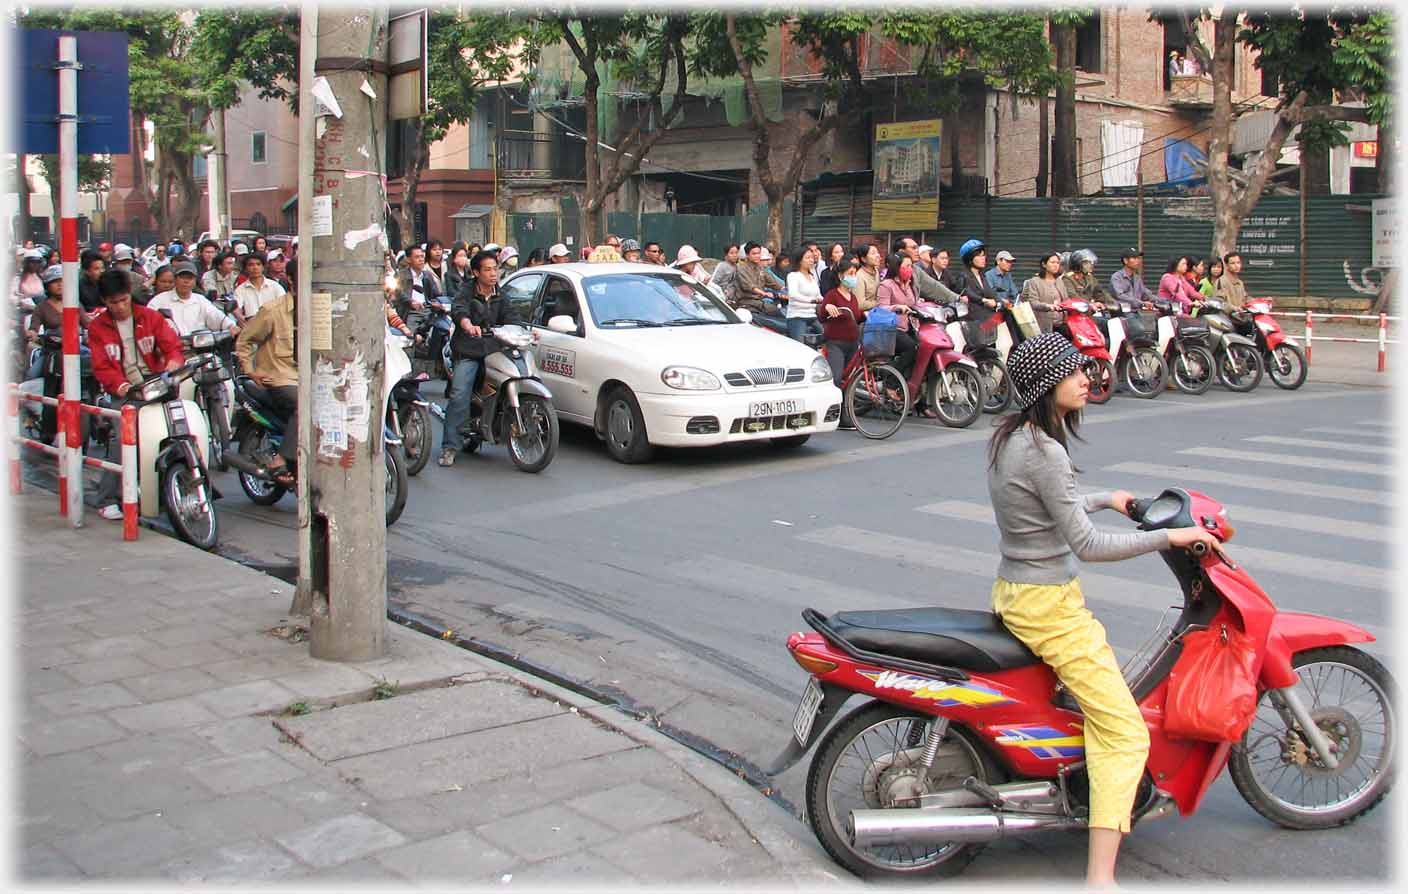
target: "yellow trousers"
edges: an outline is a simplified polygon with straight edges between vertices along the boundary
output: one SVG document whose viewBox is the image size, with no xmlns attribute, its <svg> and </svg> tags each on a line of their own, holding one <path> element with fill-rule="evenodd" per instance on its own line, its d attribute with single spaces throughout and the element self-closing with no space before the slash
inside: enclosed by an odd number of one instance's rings
<svg viewBox="0 0 1408 894">
<path fill-rule="evenodd" d="M 1129 833 L 1132 805 L 1148 758 L 1149 733 L 1107 640 L 1104 628 L 1086 607 L 1077 578 L 1060 585 L 1017 584 L 999 577 L 992 588 L 992 606 L 1009 630 L 1050 667 L 1076 700 L 1084 715 L 1084 740 L 1091 801 L 1089 826 Z"/>
</svg>

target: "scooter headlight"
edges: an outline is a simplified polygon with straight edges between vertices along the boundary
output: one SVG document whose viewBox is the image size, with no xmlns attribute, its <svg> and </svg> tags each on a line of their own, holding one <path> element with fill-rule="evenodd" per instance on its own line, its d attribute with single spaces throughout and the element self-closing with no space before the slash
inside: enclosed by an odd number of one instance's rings
<svg viewBox="0 0 1408 894">
<path fill-rule="evenodd" d="M 154 379 L 148 382 L 141 388 L 140 395 L 141 399 L 145 401 L 152 401 L 160 399 L 168 394 L 170 389 L 167 380 L 163 377 Z"/>
<path fill-rule="evenodd" d="M 824 357 L 818 356 L 812 360 L 810 371 L 810 381 L 814 383 L 819 383 L 833 380 L 829 363 Z"/>
<path fill-rule="evenodd" d="M 1086 314 L 1090 312 L 1090 305 L 1082 301 L 1074 302 L 1070 306 L 1079 313 Z"/>
<path fill-rule="evenodd" d="M 191 335 L 191 339 L 192 347 L 198 349 L 213 348 L 216 342 L 215 332 L 206 330 L 196 332 Z"/>
<path fill-rule="evenodd" d="M 718 390 L 721 386 L 718 378 L 708 371 L 692 367 L 678 366 L 664 368 L 661 374 L 662 382 L 672 388 L 680 390 L 697 390 L 701 391 Z"/>
<path fill-rule="evenodd" d="M 1257 320 L 1256 323 L 1257 327 L 1264 333 L 1269 334 L 1276 332 L 1279 328 L 1275 322 L 1270 320 Z"/>
</svg>

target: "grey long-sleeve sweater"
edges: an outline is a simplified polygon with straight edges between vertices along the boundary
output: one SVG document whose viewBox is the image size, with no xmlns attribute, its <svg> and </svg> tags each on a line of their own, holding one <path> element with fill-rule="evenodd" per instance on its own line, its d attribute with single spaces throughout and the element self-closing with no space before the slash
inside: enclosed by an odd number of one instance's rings
<svg viewBox="0 0 1408 894">
<path fill-rule="evenodd" d="M 1079 562 L 1114 561 L 1168 548 L 1168 537 L 1165 530 L 1116 534 L 1098 531 L 1087 514 L 1113 506 L 1112 493 L 1078 494 L 1073 466 L 1064 448 L 1047 434 L 1028 425 L 1011 434 L 999 453 L 996 463 L 988 470 L 988 488 L 1000 534 L 1001 560 L 997 575 L 1014 583 L 1045 585 L 1064 584 L 1078 575 Z"/>
</svg>

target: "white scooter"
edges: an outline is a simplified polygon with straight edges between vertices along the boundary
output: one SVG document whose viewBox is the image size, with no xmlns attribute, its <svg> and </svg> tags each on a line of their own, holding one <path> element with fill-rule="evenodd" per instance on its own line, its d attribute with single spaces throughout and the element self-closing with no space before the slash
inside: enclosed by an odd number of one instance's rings
<svg viewBox="0 0 1408 894">
<path fill-rule="evenodd" d="M 233 432 L 232 418 L 235 401 L 235 393 L 229 363 L 220 355 L 228 352 L 234 338 L 230 331 L 198 330 L 181 337 L 186 354 L 198 353 L 209 356 L 214 362 L 180 383 L 181 399 L 196 402 L 205 417 L 210 434 L 208 457 L 211 467 L 224 472 L 228 467 L 224 456 Z"/>
<path fill-rule="evenodd" d="M 145 403 L 137 411 L 139 514 L 153 518 L 164 509 L 173 527 L 182 539 L 202 549 L 212 550 L 218 542 L 218 526 L 214 503 L 214 491 L 208 475 L 205 452 L 211 437 L 204 414 L 195 402 L 181 398 L 181 383 L 219 361 L 207 354 L 198 354 L 188 358 L 179 370 L 154 376 L 133 387 L 130 393 L 138 395 Z"/>
</svg>

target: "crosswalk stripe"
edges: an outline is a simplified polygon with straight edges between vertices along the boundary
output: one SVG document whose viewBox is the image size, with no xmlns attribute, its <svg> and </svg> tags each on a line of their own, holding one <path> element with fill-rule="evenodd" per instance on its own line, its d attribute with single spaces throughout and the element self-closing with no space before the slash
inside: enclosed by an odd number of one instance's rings
<svg viewBox="0 0 1408 894">
<path fill-rule="evenodd" d="M 863 590 L 850 584 L 801 575 L 718 556 L 710 556 L 671 564 L 663 569 L 668 576 L 698 584 L 710 590 L 745 597 L 749 600 L 790 606 L 798 609 L 812 607 L 825 612 L 836 610 L 878 610 L 913 607 L 932 604 L 927 598 L 907 598 L 901 595 Z"/>
<path fill-rule="evenodd" d="M 1358 453 L 1380 455 L 1393 455 L 1396 451 L 1392 446 L 1380 445 L 1347 444 L 1342 442 L 1264 435 L 1243 439 L 1250 442 L 1273 444 L 1285 446 L 1332 450 L 1350 453 Z"/>
<path fill-rule="evenodd" d="M 1356 425 L 1368 427 L 1385 428 L 1395 428 L 1395 423 L 1379 420 L 1362 420 L 1354 423 Z"/>
<path fill-rule="evenodd" d="M 1360 564 L 1312 557 L 1239 545 L 1228 547 L 1234 560 L 1249 564 L 1254 571 L 1281 573 L 1343 585 L 1375 590 L 1388 589 L 1389 573 L 1384 569 L 1369 567 Z M 944 501 L 919 507 L 918 511 L 974 522 L 996 524 L 992 510 L 983 504 L 963 501 Z M 1099 530 L 1110 533 L 1128 533 L 1132 528 L 1127 522 L 1124 526 L 1096 525 Z M 1244 516 L 1239 512 L 1235 514 L 1234 525 Z"/>
<path fill-rule="evenodd" d="M 1390 475 L 1392 468 L 1380 463 L 1366 463 L 1302 455 L 1256 452 L 1214 447 L 1193 447 L 1180 450 L 1179 454 L 1187 454 L 1212 458 L 1233 460 L 1246 463 L 1264 463 L 1316 469 L 1327 469 L 1331 471 L 1379 475 Z"/>
<path fill-rule="evenodd" d="M 1311 483 L 1191 467 L 1185 468 L 1130 462 L 1105 467 L 1107 472 L 1137 475 L 1161 479 L 1165 484 L 1194 481 L 1225 485 L 1237 488 L 1268 491 L 1283 494 L 1294 494 L 1299 497 L 1311 497 L 1385 506 L 1392 505 L 1393 492 L 1379 489 L 1368 489 Z"/>
<path fill-rule="evenodd" d="M 1238 503 L 1228 509 L 1234 528 L 1240 528 L 1245 524 L 1266 526 L 1307 532 L 1319 535 L 1387 543 L 1395 541 L 1393 526 L 1388 524 L 1358 522 L 1322 516 L 1312 516 L 1279 510 L 1267 509 Z M 1114 490 L 1118 485 L 1084 481 L 1084 485 L 1092 490 Z"/>
<path fill-rule="evenodd" d="M 995 578 L 997 556 L 954 546 L 941 546 L 888 533 L 845 526 L 833 526 L 799 534 L 798 539 L 832 548 L 892 561 L 898 555 L 903 555 L 904 561 L 948 572 Z M 1135 616 L 1139 623 L 1148 625 L 1155 615 L 1169 606 L 1182 606 L 1183 592 L 1175 586 L 1137 582 L 1115 576 L 1091 572 L 1083 568 L 1078 577 L 1088 605 L 1094 610 L 1107 606 Z M 1352 621 L 1376 638 L 1377 642 L 1366 644 L 1366 651 L 1385 655 L 1388 629 L 1381 625 Z"/>
<path fill-rule="evenodd" d="M 1351 431 L 1341 427 L 1330 427 L 1311 427 L 1303 430 L 1307 432 L 1336 434 L 1342 436 L 1351 436 L 1355 438 L 1377 438 L 1391 441 L 1396 439 L 1395 433 L 1391 431 L 1375 431 L 1363 430 Z"/>
</svg>

